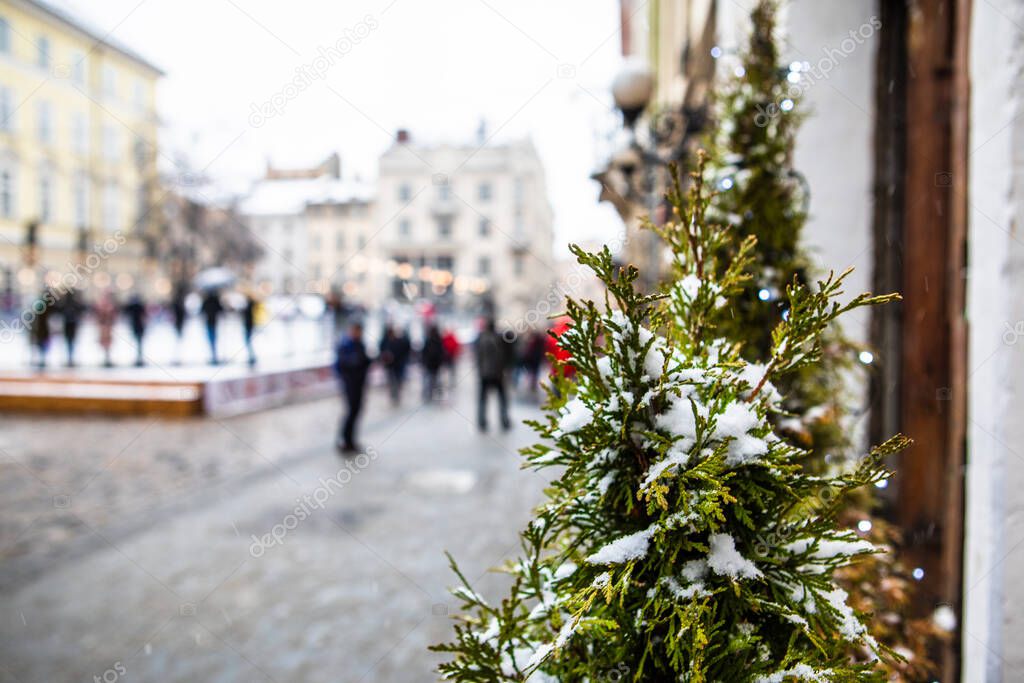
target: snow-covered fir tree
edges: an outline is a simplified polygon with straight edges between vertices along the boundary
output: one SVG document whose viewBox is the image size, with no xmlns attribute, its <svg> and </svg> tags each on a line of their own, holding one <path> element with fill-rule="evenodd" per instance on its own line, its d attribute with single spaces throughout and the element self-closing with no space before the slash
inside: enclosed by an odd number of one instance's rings
<svg viewBox="0 0 1024 683">
<path fill-rule="evenodd" d="M 727 335 L 747 338 L 746 354 L 756 356 L 767 355 L 771 345 L 770 332 L 785 311 L 785 288 L 795 279 L 806 282 L 809 262 L 799 243 L 807 216 L 804 206 L 807 196 L 802 177 L 793 167 L 792 158 L 796 132 L 800 123 L 799 94 L 800 65 L 794 64 L 793 69 L 780 65 L 775 35 L 776 1 L 761 0 L 752 7 L 750 39 L 731 69 L 721 69 L 724 81 L 718 84 L 713 108 L 715 123 L 709 138 L 710 170 L 719 191 L 708 212 L 713 221 L 731 225 L 736 239 L 725 245 L 729 250 L 748 236 L 757 237 L 758 247 L 751 255 L 753 276 L 737 299 L 734 318 L 724 323 Z M 743 327 L 742 331 L 728 328 Z"/>
<path fill-rule="evenodd" d="M 853 664 L 847 654 L 852 643 L 887 657 L 833 578 L 836 570 L 879 549 L 838 526 L 835 518 L 845 494 L 888 477 L 882 460 L 905 444 L 899 436 L 868 453 L 850 470 L 825 477 L 800 466 L 807 453 L 778 435 L 776 417 L 785 398 L 777 388 L 780 379 L 820 361 L 823 334 L 833 320 L 854 308 L 893 300 L 896 296 L 859 295 L 846 304 L 837 303 L 844 276 L 826 278 L 810 288 L 797 284 L 786 289 L 789 314 L 772 328 L 769 356 L 764 364 L 744 360 L 744 347 L 719 336 L 725 321 L 747 286 L 753 239 L 730 251 L 731 232 L 708 223 L 701 170 L 695 174 L 687 201 L 677 183 L 668 195 L 674 218 L 658 230 L 673 253 L 678 276 L 666 296 L 639 293 L 635 267 L 617 268 L 608 249 L 594 255 L 572 247 L 580 263 L 590 267 L 608 288 L 604 303 L 568 301 L 567 310 L 573 326 L 559 338 L 576 370 L 574 381 L 560 380 L 546 407 L 546 418 L 533 425 L 544 441 L 524 451 L 530 467 L 557 472 L 534 519 L 522 533 L 522 555 L 503 569 L 511 575 L 511 591 L 498 603 L 490 603 L 466 582 L 456 591 L 465 604 L 452 641 L 434 648 L 451 656 L 438 670 L 447 679 L 462 681 L 791 681 L 845 681 L 881 678 L 870 664 Z"/>
<path fill-rule="evenodd" d="M 719 85 L 714 103 L 715 125 L 709 139 L 711 174 L 717 190 L 709 209 L 711 220 L 732 226 L 736 238 L 724 248 L 734 250 L 743 237 L 756 237 L 758 247 L 751 252 L 752 276 L 737 299 L 730 318 L 723 322 L 722 337 L 744 341 L 744 355 L 748 360 L 761 361 L 771 352 L 770 330 L 787 314 L 786 287 L 794 281 L 809 283 L 812 267 L 801 241 L 809 192 L 801 174 L 792 166 L 795 137 L 802 116 L 800 103 L 802 68 L 799 64 L 781 65 L 775 32 L 776 0 L 758 0 L 751 12 L 749 41 L 732 70 L 722 69 L 725 80 Z M 786 378 L 787 411 L 794 415 L 783 426 L 811 452 L 811 466 L 851 444 L 839 418 L 846 397 L 841 373 L 850 368 L 856 350 L 834 326 L 824 338 L 822 362 Z"/>
<path fill-rule="evenodd" d="M 753 236 L 758 244 L 751 252 L 752 276 L 721 330 L 722 337 L 742 343 L 746 360 L 764 363 L 772 353 L 769 331 L 789 310 L 784 288 L 793 281 L 807 282 L 815 272 L 813 262 L 804 249 L 802 236 L 810 190 L 793 164 L 795 136 L 803 117 L 802 93 L 815 76 L 800 63 L 781 64 L 776 31 L 777 0 L 759 0 L 751 9 L 749 41 L 736 60 L 724 63 L 714 108 L 717 121 L 710 138 L 712 175 L 718 190 L 709 207 L 711 219 L 732 225 L 738 238 Z M 844 461 L 855 454 L 848 382 L 858 381 L 855 358 L 862 349 L 849 341 L 836 324 L 823 337 L 821 360 L 778 380 L 786 414 L 777 416 L 777 428 L 784 437 L 809 451 L 805 466 L 817 472 L 844 467 Z M 878 662 L 892 680 L 923 680 L 931 669 L 927 646 L 943 633 L 926 619 L 909 619 L 904 615 L 915 586 L 909 571 L 899 562 L 897 550 L 877 555 L 840 572 L 841 583 L 851 592 L 852 602 L 872 614 L 872 631 L 885 644 L 904 655 L 902 659 Z M 873 514 L 875 499 L 872 489 L 863 489 L 846 499 L 839 521 L 878 543 L 896 547 L 899 539 L 895 529 Z M 859 657 L 867 658 L 872 653 L 861 648 Z M 725 246 L 736 251 L 738 240 Z"/>
</svg>

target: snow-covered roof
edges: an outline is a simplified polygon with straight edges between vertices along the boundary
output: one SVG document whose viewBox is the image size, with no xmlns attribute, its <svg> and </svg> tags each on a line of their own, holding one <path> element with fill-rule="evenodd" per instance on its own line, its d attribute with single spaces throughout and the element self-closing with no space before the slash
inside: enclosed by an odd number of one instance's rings
<svg viewBox="0 0 1024 683">
<path fill-rule="evenodd" d="M 289 179 L 263 179 L 256 182 L 247 196 L 243 198 L 239 206 L 240 213 L 244 215 L 287 215 L 301 213 L 307 204 L 362 202 L 370 201 L 373 197 L 373 187 L 363 182 L 351 180 L 341 180 L 328 175 L 315 178 Z"/>
<path fill-rule="evenodd" d="M 162 70 L 129 46 L 112 36 L 113 29 L 105 30 L 97 27 L 79 13 L 64 0 L 29 0 L 29 4 L 60 22 L 78 31 L 94 42 L 103 45 L 120 53 L 139 64 L 149 69 L 158 75 L 165 75 Z"/>
</svg>

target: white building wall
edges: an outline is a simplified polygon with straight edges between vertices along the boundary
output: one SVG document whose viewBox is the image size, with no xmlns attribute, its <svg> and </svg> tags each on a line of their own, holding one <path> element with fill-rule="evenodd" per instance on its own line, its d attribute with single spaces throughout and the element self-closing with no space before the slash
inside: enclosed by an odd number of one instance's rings
<svg viewBox="0 0 1024 683">
<path fill-rule="evenodd" d="M 968 276 L 969 355 L 968 360 L 968 462 L 966 474 L 966 526 L 962 681 L 990 683 L 1020 681 L 1024 675 L 1024 569 L 1024 445 L 1024 333 L 1024 286 L 1024 137 L 1024 36 L 1019 27 L 1024 24 L 1024 8 L 1018 0 L 988 0 L 974 3 L 970 41 L 971 114 L 969 171 Z"/>
<path fill-rule="evenodd" d="M 453 258 L 457 305 L 468 306 L 476 296 L 468 282 L 484 281 L 496 305 L 497 316 L 507 320 L 523 316 L 543 296 L 556 277 L 552 253 L 552 219 L 542 167 L 534 149 L 529 143 L 484 146 L 429 146 L 412 144 L 395 145 L 381 157 L 377 212 L 381 231 L 379 237 L 382 258 L 389 260 L 402 256 L 409 258 L 446 256 Z M 437 211 L 450 211 L 452 229 L 450 237 L 439 236 Z M 392 275 L 385 272 L 379 278 L 379 289 L 390 292 Z M 490 198 L 479 195 L 482 184 L 490 185 Z M 480 223 L 485 219 L 489 225 L 488 235 L 481 234 Z M 400 188 L 407 187 L 411 198 L 403 201 Z M 408 221 L 409 235 L 401 234 L 402 221 Z M 449 199 L 442 199 L 446 182 Z M 486 273 L 481 266 L 484 259 L 487 263 Z"/>
<path fill-rule="evenodd" d="M 345 201 L 314 202 L 306 206 L 304 213 L 308 244 L 309 272 L 314 284 L 309 291 L 325 293 L 332 288 L 339 288 L 348 297 L 370 307 L 378 307 L 382 300 L 382 293 L 370 285 L 377 272 L 381 269 L 379 248 L 374 237 L 377 232 L 376 213 L 371 201 Z"/>
<path fill-rule="evenodd" d="M 243 216 L 244 220 L 264 251 L 263 256 L 257 264 L 255 270 L 255 278 L 258 283 L 268 282 L 274 294 L 291 294 L 305 291 L 307 282 L 313 278 L 308 268 L 308 250 L 305 220 L 302 214 L 279 214 Z"/>
</svg>

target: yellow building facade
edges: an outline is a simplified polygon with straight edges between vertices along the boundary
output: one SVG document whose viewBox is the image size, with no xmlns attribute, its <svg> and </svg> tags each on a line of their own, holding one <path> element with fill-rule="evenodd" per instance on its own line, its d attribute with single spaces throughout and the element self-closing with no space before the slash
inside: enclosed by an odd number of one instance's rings
<svg viewBox="0 0 1024 683">
<path fill-rule="evenodd" d="M 111 286 L 126 290 L 144 283 L 149 255 L 158 226 L 157 144 L 156 87 L 161 71 L 125 46 L 59 8 L 34 0 L 0 0 L 0 305 L 18 305 L 20 297 L 37 292 L 44 279 L 83 289 Z"/>
</svg>

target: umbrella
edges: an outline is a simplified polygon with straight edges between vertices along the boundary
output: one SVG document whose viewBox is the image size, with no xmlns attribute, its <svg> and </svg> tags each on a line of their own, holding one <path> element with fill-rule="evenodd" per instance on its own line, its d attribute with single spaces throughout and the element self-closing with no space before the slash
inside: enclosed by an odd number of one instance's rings
<svg viewBox="0 0 1024 683">
<path fill-rule="evenodd" d="M 195 276 L 193 283 L 196 288 L 200 290 L 214 290 L 229 287 L 233 285 L 237 279 L 235 274 L 226 268 L 222 267 L 212 267 L 202 271 Z"/>
</svg>

